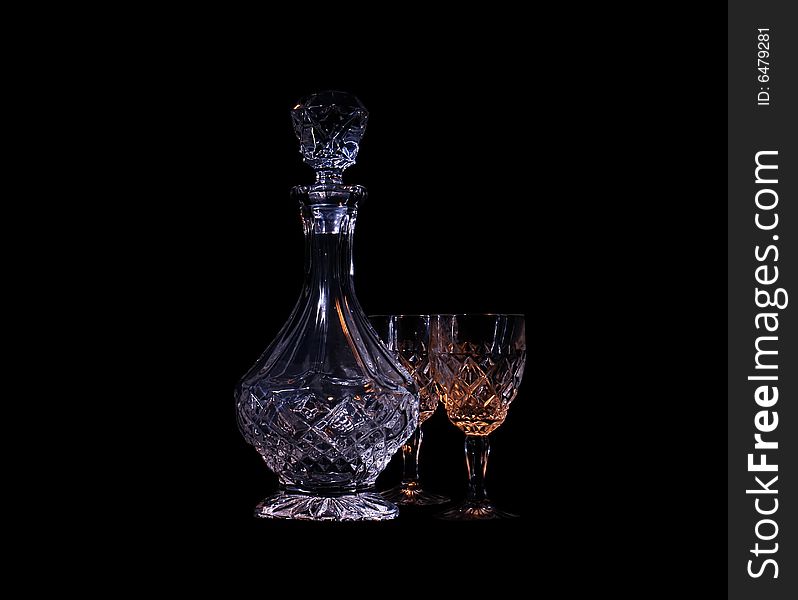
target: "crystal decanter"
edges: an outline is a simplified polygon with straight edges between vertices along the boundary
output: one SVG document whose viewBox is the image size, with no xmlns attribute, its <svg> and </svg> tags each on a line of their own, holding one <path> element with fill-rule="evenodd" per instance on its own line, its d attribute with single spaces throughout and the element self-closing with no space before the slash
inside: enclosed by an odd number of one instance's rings
<svg viewBox="0 0 798 600">
<path fill-rule="evenodd" d="M 304 161 L 316 171 L 315 184 L 293 187 L 292 196 L 299 201 L 306 240 L 306 272 L 300 298 L 285 326 L 236 388 L 238 424 L 243 435 L 279 478 L 280 490 L 256 506 L 256 517 L 346 521 L 394 519 L 398 508 L 373 491 L 376 478 L 418 425 L 418 396 L 413 380 L 378 338 L 355 297 L 352 275 L 352 243 L 358 201 L 366 197 L 365 187 L 342 184 L 342 171 L 355 162 L 368 114 L 358 99 L 343 92 L 325 92 L 302 99 L 291 113 Z"/>
</svg>

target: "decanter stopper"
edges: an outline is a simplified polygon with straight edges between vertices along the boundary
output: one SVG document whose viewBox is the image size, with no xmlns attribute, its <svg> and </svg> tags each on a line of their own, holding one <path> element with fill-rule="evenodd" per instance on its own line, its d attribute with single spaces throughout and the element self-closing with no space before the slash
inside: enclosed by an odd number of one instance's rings
<svg viewBox="0 0 798 600">
<path fill-rule="evenodd" d="M 354 96 L 345 92 L 335 91 L 325 91 L 310 95 L 300 100 L 291 112 L 295 133 L 300 142 L 300 153 L 304 156 L 304 161 L 316 171 L 316 183 L 341 183 L 343 170 L 355 163 L 361 138 L 367 125 L 368 113 L 361 101 Z"/>
</svg>

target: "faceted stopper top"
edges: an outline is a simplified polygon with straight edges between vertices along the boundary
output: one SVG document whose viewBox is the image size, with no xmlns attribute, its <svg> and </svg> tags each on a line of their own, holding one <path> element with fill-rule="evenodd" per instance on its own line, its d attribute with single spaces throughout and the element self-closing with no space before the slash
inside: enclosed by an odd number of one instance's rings
<svg viewBox="0 0 798 600">
<path fill-rule="evenodd" d="M 317 173 L 317 182 L 328 181 L 340 184 L 343 170 L 355 163 L 361 138 L 365 130 L 368 117 L 368 112 L 360 101 L 354 96 L 345 92 L 335 91 L 325 91 L 302 98 L 291 112 L 294 129 L 300 143 L 300 151 L 305 160 Z"/>
</svg>

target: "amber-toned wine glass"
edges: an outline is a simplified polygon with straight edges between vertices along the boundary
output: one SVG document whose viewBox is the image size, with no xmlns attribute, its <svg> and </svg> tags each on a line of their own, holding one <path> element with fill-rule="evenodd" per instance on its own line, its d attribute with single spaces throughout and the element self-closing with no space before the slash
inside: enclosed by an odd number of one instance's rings
<svg viewBox="0 0 798 600">
<path fill-rule="evenodd" d="M 418 426 L 413 435 L 402 445 L 403 465 L 403 476 L 400 484 L 381 493 L 383 497 L 396 504 L 406 506 L 420 506 L 437 505 L 449 502 L 449 498 L 422 489 L 419 474 L 419 454 L 423 437 L 422 424 L 435 412 L 440 400 L 437 385 L 432 377 L 429 359 L 430 315 L 375 315 L 368 317 L 380 337 L 412 376 L 418 388 L 419 400 L 419 411 Z"/>
<path fill-rule="evenodd" d="M 449 420 L 465 434 L 465 453 L 469 480 L 467 495 L 463 503 L 441 513 L 437 517 L 449 520 L 474 520 L 504 518 L 516 516 L 496 508 L 487 497 L 484 482 L 489 452 L 488 436 L 504 422 L 510 405 L 516 396 L 523 374 L 526 356 L 524 315 L 507 314 L 464 314 L 460 315 L 434 315 L 430 322 L 430 354 L 434 381 L 441 387 L 442 399 Z"/>
</svg>

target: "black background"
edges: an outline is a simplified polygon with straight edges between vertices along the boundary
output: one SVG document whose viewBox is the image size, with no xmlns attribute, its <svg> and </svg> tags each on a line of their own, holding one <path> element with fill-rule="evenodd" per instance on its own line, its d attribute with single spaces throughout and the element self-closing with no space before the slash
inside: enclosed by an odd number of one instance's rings
<svg viewBox="0 0 798 600">
<path fill-rule="evenodd" d="M 106 221 L 88 255 L 121 247 L 115 268 L 97 264 L 99 293 L 83 306 L 90 313 L 118 305 L 100 327 L 121 349 L 117 354 L 100 343 L 97 361 L 117 391 L 122 376 L 133 397 L 119 422 L 135 429 L 123 444 L 116 428 L 95 427 L 92 448 L 100 475 L 98 505 L 111 506 L 122 521 L 138 517 L 147 524 L 153 553 L 199 556 L 213 564 L 258 560 L 273 570 L 303 555 L 381 560 L 395 581 L 409 560 L 399 549 L 410 548 L 426 561 L 459 562 L 470 585 L 484 579 L 477 568 L 498 561 L 504 579 L 544 579 L 565 589 L 585 581 L 601 590 L 627 585 L 637 575 L 660 589 L 696 578 L 720 593 L 723 583 L 724 282 L 725 172 L 725 15 L 653 11 L 623 15 L 596 6 L 566 16 L 541 13 L 533 23 L 512 14 L 468 15 L 467 26 L 425 12 L 397 19 L 390 35 L 380 22 L 348 27 L 349 36 L 319 36 L 319 27 L 304 20 L 289 43 L 266 43 L 284 29 L 287 21 L 203 18 L 199 27 L 177 20 L 158 39 L 136 45 L 83 106 L 87 118 L 76 126 L 91 143 L 83 173 L 98 201 L 113 195 L 116 208 L 82 208 Z M 255 503 L 275 489 L 276 479 L 240 438 L 234 422 L 232 387 L 283 325 L 300 291 L 303 237 L 289 187 L 312 180 L 291 131 L 289 110 L 302 95 L 331 87 L 358 95 L 371 113 L 358 162 L 343 179 L 368 186 L 369 197 L 360 208 L 355 244 L 356 293 L 367 312 L 520 312 L 527 315 L 528 366 L 507 422 L 495 433 L 486 486 L 496 503 L 523 516 L 516 522 L 454 524 L 408 514 L 385 524 L 331 525 L 262 522 L 250 517 Z M 428 423 L 421 475 L 428 487 L 460 499 L 465 485 L 461 434 L 439 413 Z M 110 487 L 110 479 L 122 479 L 123 507 Z M 394 464 L 379 482 L 390 486 L 399 478 Z"/>
</svg>

